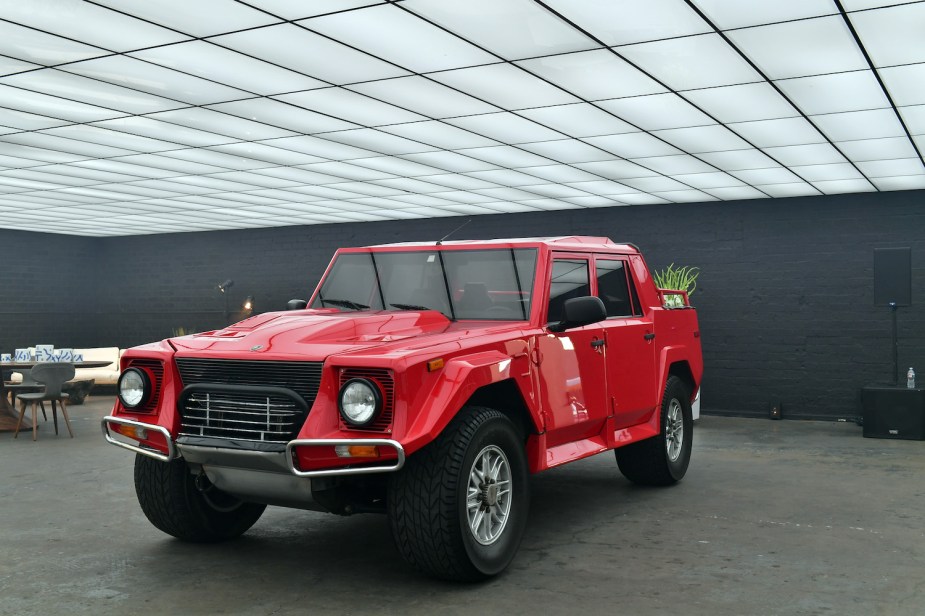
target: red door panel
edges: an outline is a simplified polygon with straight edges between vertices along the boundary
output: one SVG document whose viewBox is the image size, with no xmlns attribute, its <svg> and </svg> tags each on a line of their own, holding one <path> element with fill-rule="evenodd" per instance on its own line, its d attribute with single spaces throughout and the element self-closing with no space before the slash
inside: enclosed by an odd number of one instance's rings
<svg viewBox="0 0 925 616">
<path fill-rule="evenodd" d="M 644 315 L 638 298 L 629 265 L 625 260 L 614 257 L 598 257 L 595 262 L 596 292 L 604 303 L 608 313 L 608 319 L 601 324 L 606 336 L 606 368 L 608 391 L 614 408 L 615 426 L 618 429 L 642 423 L 649 418 L 656 405 L 656 347 L 651 315 Z"/>
<path fill-rule="evenodd" d="M 599 323 L 558 333 L 550 333 L 539 337 L 538 344 L 541 371 L 540 390 L 546 415 L 547 445 L 552 446 L 598 435 L 609 413 L 607 396 L 604 333 Z M 590 259 L 582 256 L 554 254 L 550 274 L 550 299 L 547 308 L 547 322 L 563 319 L 563 304 L 569 298 L 591 295 Z"/>
</svg>

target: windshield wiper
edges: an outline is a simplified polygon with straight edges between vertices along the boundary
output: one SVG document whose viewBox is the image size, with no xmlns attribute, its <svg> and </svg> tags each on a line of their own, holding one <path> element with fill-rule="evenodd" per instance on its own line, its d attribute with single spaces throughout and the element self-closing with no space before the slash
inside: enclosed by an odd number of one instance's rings
<svg viewBox="0 0 925 616">
<path fill-rule="evenodd" d="M 410 304 L 393 303 L 389 305 L 396 308 L 403 310 L 433 310 L 426 306 Z"/>
<path fill-rule="evenodd" d="M 331 304 L 335 306 L 356 310 L 365 310 L 369 309 L 369 306 L 357 303 L 349 300 L 337 299 L 330 299 L 326 298 L 322 299 L 319 298 L 323 306 L 326 304 Z"/>
</svg>

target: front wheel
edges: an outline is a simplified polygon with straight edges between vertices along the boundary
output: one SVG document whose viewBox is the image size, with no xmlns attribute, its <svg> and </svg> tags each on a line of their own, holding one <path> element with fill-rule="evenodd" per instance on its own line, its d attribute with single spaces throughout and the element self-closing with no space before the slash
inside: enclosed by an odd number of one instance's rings
<svg viewBox="0 0 925 616">
<path fill-rule="evenodd" d="M 151 523 L 160 530 L 181 540 L 192 542 L 216 542 L 237 537 L 247 531 L 260 518 L 267 505 L 242 501 L 212 486 L 204 474 L 197 477 L 192 474 L 184 460 L 177 459 L 167 463 L 137 453 L 135 462 L 134 475 L 136 494 L 142 510 Z"/>
<path fill-rule="evenodd" d="M 637 484 L 659 486 L 670 485 L 680 480 L 685 474 L 689 464 L 691 454 L 693 423 L 690 402 L 690 396 L 684 383 L 677 376 L 670 376 L 666 382 L 660 414 L 661 424 L 660 433 L 656 436 L 615 450 L 616 459 L 620 470 L 626 478 Z"/>
<path fill-rule="evenodd" d="M 510 419 L 498 411 L 482 407 L 465 407 L 435 441 L 409 458 L 404 469 L 391 478 L 388 496 L 388 509 L 393 535 L 403 558 L 418 570 L 435 577 L 457 581 L 476 581 L 495 575 L 507 567 L 517 552 L 524 532 L 529 504 L 528 472 L 523 442 Z"/>
</svg>

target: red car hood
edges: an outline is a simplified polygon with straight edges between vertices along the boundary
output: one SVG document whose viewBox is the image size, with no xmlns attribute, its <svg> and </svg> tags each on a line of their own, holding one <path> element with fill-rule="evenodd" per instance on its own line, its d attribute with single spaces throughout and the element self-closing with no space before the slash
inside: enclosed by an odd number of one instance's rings
<svg viewBox="0 0 925 616">
<path fill-rule="evenodd" d="M 421 348 L 450 340 L 459 340 L 459 330 L 497 328 L 498 322 L 455 324 L 440 313 L 435 311 L 341 312 L 331 309 L 278 312 L 260 314 L 220 330 L 170 339 L 179 356 L 200 355 L 246 359 L 320 361 L 331 355 L 380 348 L 387 345 Z M 410 343 L 409 339 L 420 339 Z"/>
</svg>

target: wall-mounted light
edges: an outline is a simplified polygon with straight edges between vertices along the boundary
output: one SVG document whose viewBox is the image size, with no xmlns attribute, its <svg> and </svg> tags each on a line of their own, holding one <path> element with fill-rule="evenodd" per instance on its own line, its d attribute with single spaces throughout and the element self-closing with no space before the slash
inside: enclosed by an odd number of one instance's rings
<svg viewBox="0 0 925 616">
<path fill-rule="evenodd" d="M 234 285 L 234 281 L 232 279 L 228 279 L 217 285 L 218 290 L 222 293 L 224 306 L 224 321 L 226 325 L 230 323 L 229 299 L 227 291 L 229 289 Z"/>
<path fill-rule="evenodd" d="M 243 310 L 247 311 L 251 311 L 253 308 L 254 301 L 253 296 L 250 295 L 246 297 L 242 307 L 243 307 Z"/>
</svg>

